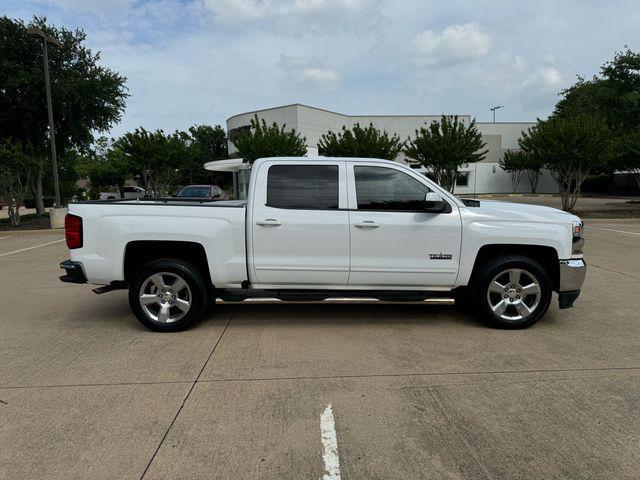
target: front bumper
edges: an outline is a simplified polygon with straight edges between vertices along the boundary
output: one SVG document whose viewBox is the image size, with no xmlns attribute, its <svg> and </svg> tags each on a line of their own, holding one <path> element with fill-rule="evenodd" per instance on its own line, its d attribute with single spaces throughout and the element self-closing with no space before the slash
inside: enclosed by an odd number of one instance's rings
<svg viewBox="0 0 640 480">
<path fill-rule="evenodd" d="M 83 284 L 88 282 L 81 263 L 72 261 L 71 260 L 67 260 L 60 263 L 60 267 L 66 271 L 65 275 L 58 277 L 63 282 L 70 283 Z"/>
<path fill-rule="evenodd" d="M 560 260 L 559 265 L 559 286 L 558 290 L 559 298 L 559 308 L 563 309 L 572 307 L 574 302 L 578 297 L 580 293 L 580 289 L 585 279 L 587 267 L 583 259 L 571 259 L 567 260 Z"/>
</svg>

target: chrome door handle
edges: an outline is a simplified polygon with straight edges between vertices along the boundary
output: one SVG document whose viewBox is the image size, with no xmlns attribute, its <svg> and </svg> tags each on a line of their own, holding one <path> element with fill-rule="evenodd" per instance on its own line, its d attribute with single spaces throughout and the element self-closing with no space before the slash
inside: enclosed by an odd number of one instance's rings
<svg viewBox="0 0 640 480">
<path fill-rule="evenodd" d="M 269 218 L 269 219 L 262 220 L 260 221 L 256 221 L 256 224 L 262 226 L 280 226 L 282 223 L 276 219 Z"/>
<path fill-rule="evenodd" d="M 362 228 L 377 228 L 381 225 L 373 221 L 367 221 L 369 220 L 360 222 L 354 224 L 355 227 Z"/>
</svg>

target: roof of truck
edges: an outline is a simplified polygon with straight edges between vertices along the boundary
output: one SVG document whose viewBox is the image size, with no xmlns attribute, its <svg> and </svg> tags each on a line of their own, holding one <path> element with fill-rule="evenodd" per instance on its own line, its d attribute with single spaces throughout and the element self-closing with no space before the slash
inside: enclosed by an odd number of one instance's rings
<svg viewBox="0 0 640 480">
<path fill-rule="evenodd" d="M 256 162 L 261 161 L 309 161 L 322 161 L 333 162 L 337 161 L 354 162 L 359 162 L 364 161 L 371 162 L 371 161 L 388 163 L 397 165 L 397 162 L 378 158 L 358 157 L 329 157 L 317 155 L 312 156 L 292 157 L 283 156 L 281 157 L 265 157 L 257 159 Z"/>
</svg>

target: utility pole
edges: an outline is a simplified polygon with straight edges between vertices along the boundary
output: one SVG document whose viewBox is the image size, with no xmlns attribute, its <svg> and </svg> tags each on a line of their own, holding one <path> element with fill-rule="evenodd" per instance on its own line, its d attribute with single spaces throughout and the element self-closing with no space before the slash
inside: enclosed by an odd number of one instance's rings
<svg viewBox="0 0 640 480">
<path fill-rule="evenodd" d="M 44 74 L 46 98 L 48 114 L 50 143 L 51 149 L 54 188 L 55 202 L 55 208 L 61 208 L 59 182 L 57 160 L 53 114 L 49 69 L 48 54 L 48 45 L 61 46 L 60 42 L 56 39 L 47 35 L 42 30 L 31 27 L 27 29 L 27 34 L 42 41 L 44 57 Z"/>
<path fill-rule="evenodd" d="M 496 110 L 503 108 L 505 107 L 502 105 L 498 105 L 491 108 L 490 107 L 490 111 L 492 111 L 493 117 L 493 123 L 497 122 L 496 121 Z"/>
</svg>

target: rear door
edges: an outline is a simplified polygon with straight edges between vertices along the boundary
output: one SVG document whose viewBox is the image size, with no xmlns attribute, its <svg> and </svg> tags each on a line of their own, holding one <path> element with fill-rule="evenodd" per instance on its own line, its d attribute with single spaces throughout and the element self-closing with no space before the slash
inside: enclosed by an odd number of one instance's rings
<svg viewBox="0 0 640 480">
<path fill-rule="evenodd" d="M 255 177 L 250 218 L 250 257 L 249 268 L 253 275 L 252 282 L 264 285 L 289 285 L 295 287 L 332 286 L 343 286 L 347 284 L 349 272 L 349 213 L 346 207 L 346 174 L 344 162 L 274 162 L 261 163 Z"/>
<path fill-rule="evenodd" d="M 396 287 L 404 286 L 421 288 L 450 286 L 454 284 L 458 270 L 461 240 L 461 222 L 457 206 L 449 200 L 451 207 L 450 213 L 427 213 L 421 207 L 426 194 L 430 189 L 426 181 L 417 173 L 392 165 L 358 163 L 348 164 L 350 217 L 351 268 L 349 286 Z"/>
</svg>

